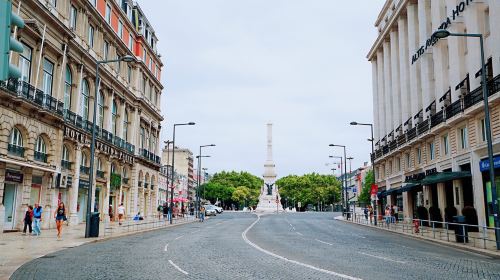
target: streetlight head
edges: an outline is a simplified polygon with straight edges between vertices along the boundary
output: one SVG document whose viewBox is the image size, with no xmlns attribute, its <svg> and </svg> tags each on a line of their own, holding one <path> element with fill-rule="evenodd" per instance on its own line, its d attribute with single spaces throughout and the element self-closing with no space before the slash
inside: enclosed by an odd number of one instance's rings
<svg viewBox="0 0 500 280">
<path fill-rule="evenodd" d="M 217 146 L 214 144 L 209 145 L 212 147 Z"/>
<path fill-rule="evenodd" d="M 445 38 L 451 35 L 451 34 L 448 30 L 442 29 L 440 29 L 436 31 L 432 34 L 432 37 L 439 39 Z"/>
<path fill-rule="evenodd" d="M 195 125 L 195 122 L 189 122 L 188 125 Z"/>
<path fill-rule="evenodd" d="M 358 123 L 354 121 L 349 123 L 351 124 L 349 125 L 358 125 Z"/>
<path fill-rule="evenodd" d="M 333 144 L 329 144 L 330 147 L 336 146 Z"/>
<path fill-rule="evenodd" d="M 136 58 L 130 55 L 126 55 L 122 57 L 121 56 L 120 60 L 128 63 L 129 62 L 135 62 L 136 60 Z"/>
</svg>

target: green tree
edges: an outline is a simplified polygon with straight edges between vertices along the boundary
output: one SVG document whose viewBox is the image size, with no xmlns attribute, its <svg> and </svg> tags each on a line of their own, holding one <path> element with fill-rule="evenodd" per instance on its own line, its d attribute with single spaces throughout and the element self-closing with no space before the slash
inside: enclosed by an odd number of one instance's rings
<svg viewBox="0 0 500 280">
<path fill-rule="evenodd" d="M 372 170 L 371 170 L 367 172 L 364 179 L 362 190 L 359 196 L 358 197 L 358 201 L 364 203 L 370 203 L 371 197 L 370 193 L 372 184 L 374 184 L 374 175 Z"/>
</svg>

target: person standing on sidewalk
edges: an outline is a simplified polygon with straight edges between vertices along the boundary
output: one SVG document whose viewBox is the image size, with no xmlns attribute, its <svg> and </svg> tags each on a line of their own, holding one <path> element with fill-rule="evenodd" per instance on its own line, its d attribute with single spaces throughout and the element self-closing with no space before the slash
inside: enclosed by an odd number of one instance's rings
<svg viewBox="0 0 500 280">
<path fill-rule="evenodd" d="M 200 222 L 204 222 L 205 212 L 205 207 L 203 206 L 201 206 L 199 216 L 200 214 Z"/>
<path fill-rule="evenodd" d="M 119 225 L 122 225 L 122 220 L 124 216 L 125 212 L 125 206 L 124 208 L 123 203 L 121 203 L 117 210 L 118 214 L 118 219 Z"/>
<path fill-rule="evenodd" d="M 58 240 L 61 240 L 62 232 L 62 227 L 65 220 L 66 222 L 67 218 L 66 217 L 65 206 L 63 202 L 60 202 L 59 205 L 54 214 L 54 217 L 56 220 L 57 236 Z"/>
<path fill-rule="evenodd" d="M 33 208 L 30 204 L 27 208 L 27 211 L 25 212 L 24 223 L 23 234 L 26 235 L 26 232 L 28 226 L 29 228 L 29 232 L 31 235 L 32 231 L 33 211 Z"/>
<path fill-rule="evenodd" d="M 41 220 L 41 216 L 43 211 L 41 206 L 37 203 L 35 203 L 35 207 L 33 211 L 34 221 L 34 228 L 33 226 L 34 235 L 38 235 L 37 236 L 41 234 L 40 226 Z"/>
</svg>

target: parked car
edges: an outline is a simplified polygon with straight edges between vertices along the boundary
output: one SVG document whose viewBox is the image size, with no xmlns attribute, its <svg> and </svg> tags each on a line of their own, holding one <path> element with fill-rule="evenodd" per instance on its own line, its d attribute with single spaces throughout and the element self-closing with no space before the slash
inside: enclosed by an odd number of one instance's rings
<svg viewBox="0 0 500 280">
<path fill-rule="evenodd" d="M 214 206 L 215 209 L 218 214 L 221 214 L 223 212 L 223 208 L 218 206 Z"/>
<path fill-rule="evenodd" d="M 211 205 L 204 205 L 205 209 L 205 215 L 208 216 L 216 216 L 217 212 L 215 208 L 215 206 Z"/>
</svg>

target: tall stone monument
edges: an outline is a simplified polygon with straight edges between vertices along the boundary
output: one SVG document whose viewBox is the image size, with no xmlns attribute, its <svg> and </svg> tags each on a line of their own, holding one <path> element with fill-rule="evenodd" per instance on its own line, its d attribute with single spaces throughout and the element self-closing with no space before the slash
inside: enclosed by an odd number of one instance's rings
<svg viewBox="0 0 500 280">
<path fill-rule="evenodd" d="M 268 122 L 267 127 L 267 157 L 264 166 L 264 175 L 263 173 L 264 184 L 261 189 L 261 192 L 259 198 L 259 202 L 257 206 L 256 211 L 263 212 L 284 211 L 281 204 L 278 189 L 275 183 L 277 175 L 275 169 L 275 165 L 273 160 L 272 151 L 272 124 Z"/>
</svg>

